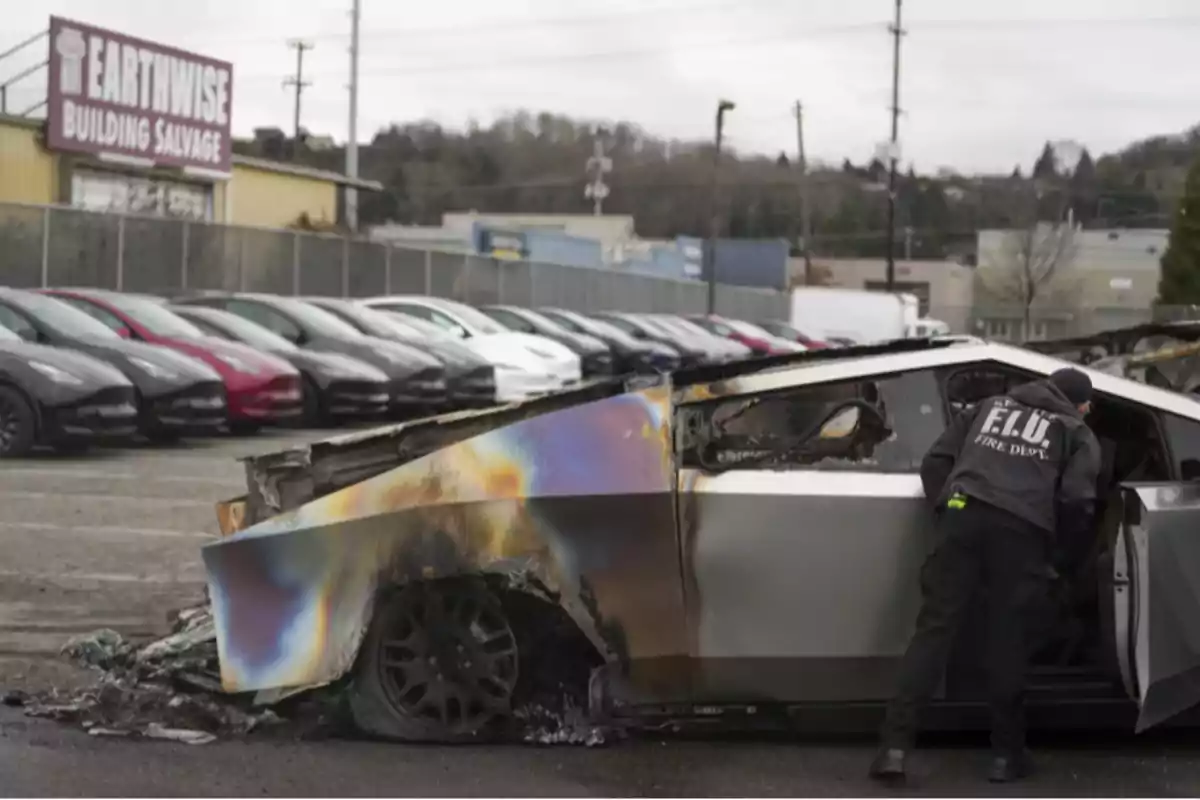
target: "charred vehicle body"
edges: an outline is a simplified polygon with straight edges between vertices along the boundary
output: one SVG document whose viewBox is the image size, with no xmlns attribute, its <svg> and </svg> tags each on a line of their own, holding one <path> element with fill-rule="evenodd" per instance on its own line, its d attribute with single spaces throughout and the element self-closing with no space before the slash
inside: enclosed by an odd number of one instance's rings
<svg viewBox="0 0 1200 800">
<path fill-rule="evenodd" d="M 1186 394 L 1200 394 L 1200 322 L 1180 322 L 1176 323 L 1153 323 L 1111 330 L 1084 337 L 1027 343 L 1026 348 L 1091 367 L 1095 369 Z"/>
<path fill-rule="evenodd" d="M 1061 367 L 1061 360 L 999 344 L 914 341 L 779 356 L 588 387 L 493 411 L 461 413 L 334 439 L 246 460 L 248 494 L 217 507 L 224 538 L 204 548 L 225 689 L 273 697 L 345 680 L 357 723 L 369 732 L 401 740 L 461 740 L 485 736 L 510 714 L 551 657 L 563 684 L 581 692 L 593 720 L 641 725 L 670 723 L 873 725 L 888 696 L 919 605 L 919 568 L 932 542 L 932 519 L 918 476 L 922 457 L 956 411 Z M 1094 539 L 1074 554 L 1058 553 L 1045 601 L 1030 694 L 1029 722 L 1035 726 L 1148 726 L 1180 718 L 1200 701 L 1200 621 L 1200 541 L 1200 404 L 1188 397 L 1094 371 L 1095 407 L 1089 420 L 1105 452 Z M 983 649 L 973 638 L 985 627 L 966 621 L 929 724 L 937 728 L 987 727 Z"/>
</svg>

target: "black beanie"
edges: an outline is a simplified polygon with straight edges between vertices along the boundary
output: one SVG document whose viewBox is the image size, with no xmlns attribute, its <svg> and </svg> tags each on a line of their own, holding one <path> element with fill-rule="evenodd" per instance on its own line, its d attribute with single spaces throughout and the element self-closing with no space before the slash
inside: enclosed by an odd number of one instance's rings
<svg viewBox="0 0 1200 800">
<path fill-rule="evenodd" d="M 1091 400 L 1092 392 L 1092 384 L 1090 378 L 1080 370 L 1072 368 L 1063 368 L 1056 371 L 1050 376 L 1049 380 L 1074 406 L 1083 405 Z"/>
</svg>

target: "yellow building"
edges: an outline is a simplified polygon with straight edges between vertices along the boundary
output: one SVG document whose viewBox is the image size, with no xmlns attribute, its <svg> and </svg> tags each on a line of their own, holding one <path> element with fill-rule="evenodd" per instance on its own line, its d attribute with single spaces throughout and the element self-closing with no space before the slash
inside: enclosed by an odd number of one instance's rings
<svg viewBox="0 0 1200 800">
<path fill-rule="evenodd" d="M 44 121 L 0 115 L 0 203 L 71 206 L 91 210 L 169 216 L 200 221 L 269 228 L 286 228 L 305 218 L 316 225 L 337 223 L 340 191 L 345 187 L 366 191 L 381 191 L 380 183 L 355 179 L 336 173 L 234 154 L 230 175 L 207 174 L 192 170 L 147 167 L 129 161 L 50 151 L 44 145 Z"/>
</svg>

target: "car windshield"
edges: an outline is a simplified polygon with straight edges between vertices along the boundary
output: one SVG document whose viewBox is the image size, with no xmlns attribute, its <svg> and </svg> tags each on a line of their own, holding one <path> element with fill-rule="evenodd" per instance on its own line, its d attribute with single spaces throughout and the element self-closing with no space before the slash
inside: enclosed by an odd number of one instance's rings
<svg viewBox="0 0 1200 800">
<path fill-rule="evenodd" d="M 431 304 L 433 308 L 440 308 L 457 316 L 468 325 L 483 334 L 489 334 L 510 333 L 509 329 L 472 307 L 457 303 L 446 302 Z"/>
<path fill-rule="evenodd" d="M 350 302 L 339 302 L 335 304 L 314 303 L 321 309 L 356 327 L 365 334 L 379 338 L 391 339 L 398 337 L 410 339 L 419 334 L 410 327 L 379 311 Z"/>
<path fill-rule="evenodd" d="M 303 301 L 290 298 L 273 298 L 280 308 L 290 314 L 311 330 L 321 335 L 332 338 L 347 339 L 360 338 L 363 334 L 353 326 L 329 312 Z"/>
<path fill-rule="evenodd" d="M 637 316 L 635 324 L 639 324 L 647 330 L 658 335 L 665 335 L 673 337 L 680 335 L 680 331 L 669 324 L 659 319 L 646 316 Z"/>
<path fill-rule="evenodd" d="M 67 303 L 50 296 L 30 292 L 23 295 L 14 303 L 49 328 L 69 337 L 93 340 L 108 340 L 120 338 L 118 334 L 100 321 Z"/>
<path fill-rule="evenodd" d="M 0 326 L 0 341 L 12 342 L 21 341 L 21 338 L 15 333 L 6 327 Z"/>
<path fill-rule="evenodd" d="M 751 323 L 740 320 L 727 320 L 727 324 L 736 331 L 746 336 L 769 340 L 775 337 L 764 329 Z"/>
<path fill-rule="evenodd" d="M 186 318 L 194 315 L 202 323 L 206 322 L 218 330 L 227 331 L 233 338 L 260 350 L 295 352 L 300 349 L 293 343 L 264 327 L 230 312 L 214 309 L 191 307 L 186 307 L 177 313 Z"/>
<path fill-rule="evenodd" d="M 723 336 L 728 336 L 734 332 L 730 326 L 720 321 L 710 318 L 707 319 L 694 321 L 696 325 L 707 330 Z"/>
<path fill-rule="evenodd" d="M 568 329 L 558 321 L 531 309 L 520 309 L 512 312 L 529 320 L 538 326 L 546 328 L 552 332 L 561 333 L 571 333 Z"/>
<path fill-rule="evenodd" d="M 371 309 L 383 315 L 396 324 L 403 333 L 431 339 L 441 342 L 457 340 L 445 330 L 432 322 L 409 315 L 402 311 L 384 307 Z"/>
<path fill-rule="evenodd" d="M 102 297 L 103 301 L 132 318 L 140 325 L 155 335 L 170 338 L 182 338 L 187 339 L 202 338 L 206 335 L 199 328 L 155 302 L 127 295 L 117 294 L 107 294 Z"/>
<path fill-rule="evenodd" d="M 674 324 L 676 330 L 692 336 L 697 336 L 703 339 L 709 338 L 713 335 L 692 321 L 677 317 L 665 317 L 662 321 L 666 323 L 670 323 Z"/>
</svg>

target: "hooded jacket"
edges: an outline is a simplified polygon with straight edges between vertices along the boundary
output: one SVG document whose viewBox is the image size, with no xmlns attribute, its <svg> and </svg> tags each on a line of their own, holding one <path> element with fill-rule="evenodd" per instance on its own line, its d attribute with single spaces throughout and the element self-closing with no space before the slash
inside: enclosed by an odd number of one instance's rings
<svg viewBox="0 0 1200 800">
<path fill-rule="evenodd" d="M 1005 396 L 992 397 L 963 412 L 940 436 L 923 459 L 921 476 L 926 495 L 940 509 L 955 491 L 1006 511 L 1051 534 L 1078 530 L 1090 525 L 1096 502 L 1096 485 L 1101 464 L 1100 445 L 1076 407 L 1050 382 L 1043 380 L 1021 385 Z"/>
</svg>

